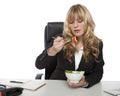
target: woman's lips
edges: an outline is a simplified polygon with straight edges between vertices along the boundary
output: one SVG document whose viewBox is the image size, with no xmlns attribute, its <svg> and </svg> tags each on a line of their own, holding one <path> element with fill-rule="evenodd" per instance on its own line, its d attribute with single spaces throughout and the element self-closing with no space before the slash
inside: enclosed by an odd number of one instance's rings
<svg viewBox="0 0 120 96">
<path fill-rule="evenodd" d="M 80 32 L 80 30 L 74 30 L 75 34 L 76 33 Z"/>
</svg>

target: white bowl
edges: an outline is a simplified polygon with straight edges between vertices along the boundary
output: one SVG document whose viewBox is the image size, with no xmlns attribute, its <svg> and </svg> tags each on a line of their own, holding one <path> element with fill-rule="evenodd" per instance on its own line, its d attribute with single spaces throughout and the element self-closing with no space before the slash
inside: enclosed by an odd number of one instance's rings
<svg viewBox="0 0 120 96">
<path fill-rule="evenodd" d="M 78 83 L 81 79 L 83 77 L 84 71 L 73 71 L 69 70 L 71 71 L 67 70 L 65 72 L 66 77 L 73 83 Z"/>
</svg>

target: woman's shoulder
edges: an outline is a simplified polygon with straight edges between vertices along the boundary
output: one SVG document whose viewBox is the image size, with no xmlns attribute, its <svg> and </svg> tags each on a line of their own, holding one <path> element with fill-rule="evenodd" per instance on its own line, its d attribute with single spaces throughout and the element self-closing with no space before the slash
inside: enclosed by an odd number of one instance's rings
<svg viewBox="0 0 120 96">
<path fill-rule="evenodd" d="M 99 39 L 99 43 L 102 47 L 103 45 L 103 40 L 101 39 Z"/>
<path fill-rule="evenodd" d="M 103 47 L 103 40 L 101 39 L 97 40 L 99 41 L 98 46 L 99 44 L 99 49 L 102 49 Z"/>
<path fill-rule="evenodd" d="M 103 47 L 103 40 L 100 38 L 96 37 L 94 41 L 96 46 L 100 49 Z"/>
<path fill-rule="evenodd" d="M 103 41 L 100 37 L 99 39 L 96 35 L 95 42 L 99 42 L 97 43 L 101 45 L 103 44 Z"/>
</svg>

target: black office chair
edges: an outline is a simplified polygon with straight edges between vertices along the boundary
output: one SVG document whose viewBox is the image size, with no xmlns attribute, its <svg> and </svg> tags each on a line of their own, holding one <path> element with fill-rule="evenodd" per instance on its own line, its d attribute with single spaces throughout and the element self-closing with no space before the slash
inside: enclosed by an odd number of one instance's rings
<svg viewBox="0 0 120 96">
<path fill-rule="evenodd" d="M 52 37 L 59 36 L 57 35 L 61 36 L 62 35 L 64 23 L 62 22 L 47 22 L 49 23 L 45 26 L 44 39 L 44 47 L 47 49 L 52 46 L 53 42 L 53 41 Z M 51 66 L 49 69 L 49 67 L 45 69 L 45 79 L 49 79 L 49 78 L 54 70 L 56 66 L 56 63 L 55 62 L 51 62 L 53 63 L 49 65 Z M 37 74 L 36 79 L 41 79 L 41 78 L 43 74 Z"/>
</svg>

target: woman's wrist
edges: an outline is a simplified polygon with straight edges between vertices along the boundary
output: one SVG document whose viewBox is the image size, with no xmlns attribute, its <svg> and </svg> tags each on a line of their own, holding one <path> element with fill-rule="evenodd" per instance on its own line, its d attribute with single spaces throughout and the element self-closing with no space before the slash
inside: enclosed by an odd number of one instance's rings
<svg viewBox="0 0 120 96">
<path fill-rule="evenodd" d="M 88 82 L 85 81 L 84 85 L 81 87 L 87 87 L 89 85 Z"/>
<path fill-rule="evenodd" d="M 50 56 L 55 56 L 56 54 L 56 50 L 52 47 L 47 50 L 47 54 Z"/>
</svg>

